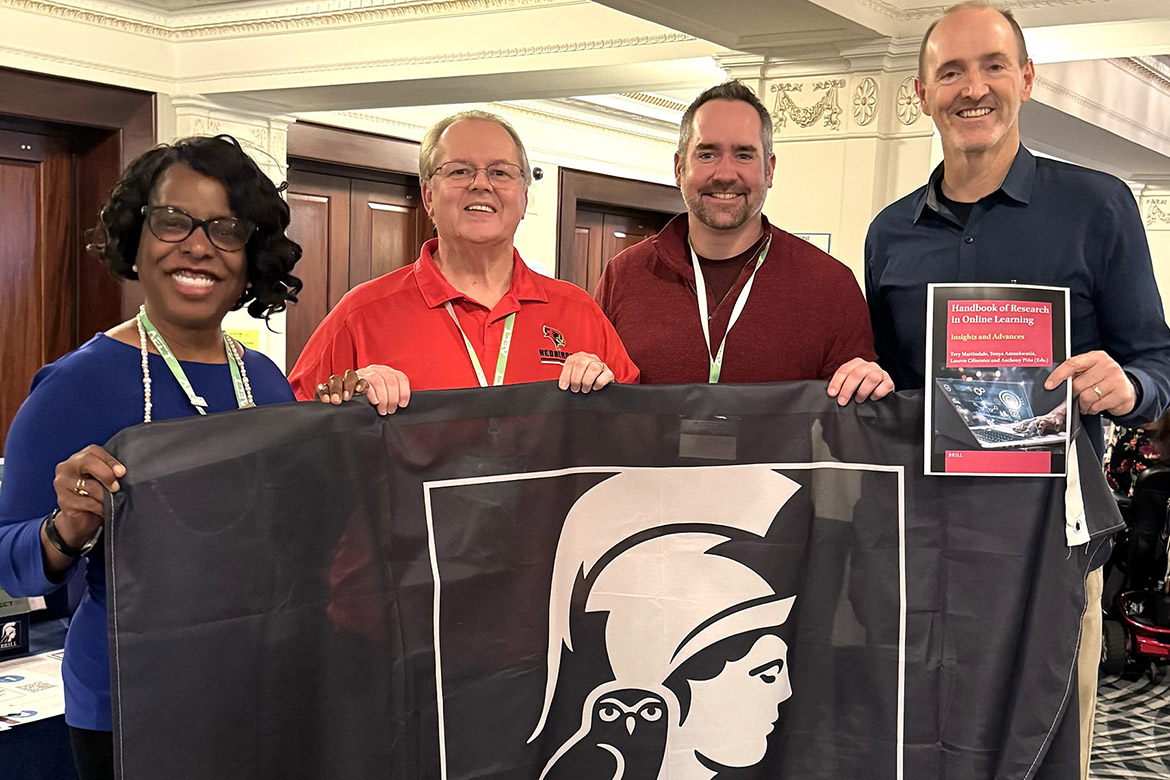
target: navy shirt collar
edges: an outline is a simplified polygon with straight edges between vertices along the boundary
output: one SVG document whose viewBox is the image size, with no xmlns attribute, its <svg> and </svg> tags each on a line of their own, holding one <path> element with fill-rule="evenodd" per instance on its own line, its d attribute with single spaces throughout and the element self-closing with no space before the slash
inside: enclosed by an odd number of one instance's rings
<svg viewBox="0 0 1170 780">
<path fill-rule="evenodd" d="M 1030 200 L 1036 169 L 1036 159 L 1021 143 L 1009 172 L 996 192 L 1027 206 Z M 916 224 L 922 217 L 924 208 L 928 207 L 936 213 L 941 213 L 937 195 L 937 186 L 943 175 L 945 160 L 934 169 L 927 185 L 918 197 L 914 207 L 914 220 Z"/>
</svg>

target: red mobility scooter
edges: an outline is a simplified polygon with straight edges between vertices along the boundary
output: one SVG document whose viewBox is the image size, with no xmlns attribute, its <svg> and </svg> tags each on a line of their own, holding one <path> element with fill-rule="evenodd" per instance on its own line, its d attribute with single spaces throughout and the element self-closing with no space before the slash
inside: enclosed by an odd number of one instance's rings
<svg viewBox="0 0 1170 780">
<path fill-rule="evenodd" d="M 1140 473 L 1136 478 L 1132 497 L 1117 497 L 1127 527 L 1119 536 L 1106 571 L 1106 583 L 1115 582 L 1115 594 L 1107 602 L 1103 628 L 1102 671 L 1107 674 L 1137 673 L 1146 672 L 1152 682 L 1156 682 L 1165 664 L 1170 661 L 1170 578 L 1167 567 L 1170 532 L 1170 466 L 1155 465 Z"/>
</svg>

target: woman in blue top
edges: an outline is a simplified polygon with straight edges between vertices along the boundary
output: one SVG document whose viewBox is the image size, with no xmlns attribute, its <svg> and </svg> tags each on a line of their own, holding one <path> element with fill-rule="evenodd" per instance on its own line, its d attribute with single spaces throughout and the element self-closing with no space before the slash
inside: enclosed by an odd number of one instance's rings
<svg viewBox="0 0 1170 780">
<path fill-rule="evenodd" d="M 40 595 L 61 586 L 82 557 L 88 558 L 85 592 L 68 630 L 63 665 L 67 724 L 80 780 L 113 777 L 105 573 L 101 541 L 103 493 L 116 490 L 126 469 L 100 446 L 121 429 L 140 423 L 295 400 L 282 372 L 265 356 L 244 348 L 220 330 L 226 312 L 246 306 L 251 316 L 267 318 L 293 301 L 302 284 L 291 272 L 302 250 L 285 236 L 290 210 L 271 181 L 230 136 L 188 138 L 147 152 L 128 166 L 103 209 L 91 245 L 117 277 L 139 280 L 146 299 L 137 316 L 100 335 L 36 373 L 29 396 L 14 419 L 6 442 L 4 484 L 0 496 L 0 587 L 15 595 Z"/>
</svg>

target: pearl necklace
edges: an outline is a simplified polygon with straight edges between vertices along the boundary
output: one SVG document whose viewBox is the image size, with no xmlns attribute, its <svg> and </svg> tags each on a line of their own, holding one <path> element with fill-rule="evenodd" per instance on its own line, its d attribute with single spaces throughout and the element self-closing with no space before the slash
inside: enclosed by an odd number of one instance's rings
<svg viewBox="0 0 1170 780">
<path fill-rule="evenodd" d="M 150 423 L 152 419 L 152 379 L 150 374 L 147 343 L 147 333 L 143 321 L 145 317 L 145 306 L 141 305 L 138 313 L 135 318 L 140 340 L 140 346 L 143 392 L 144 392 L 144 423 Z M 244 390 L 246 405 L 250 407 L 255 405 L 249 380 L 244 362 L 236 343 L 227 333 L 222 333 L 228 359 L 238 367 Z M 161 339 L 161 334 L 153 334 Z"/>
</svg>

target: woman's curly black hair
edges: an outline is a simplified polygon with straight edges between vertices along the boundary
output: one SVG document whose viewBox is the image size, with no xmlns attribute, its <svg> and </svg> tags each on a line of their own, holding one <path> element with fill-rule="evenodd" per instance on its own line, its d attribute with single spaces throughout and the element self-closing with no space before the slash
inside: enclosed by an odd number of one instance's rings
<svg viewBox="0 0 1170 780">
<path fill-rule="evenodd" d="M 200 174 L 219 180 L 226 189 L 233 215 L 256 224 L 256 229 L 245 247 L 247 287 L 232 310 L 247 306 L 250 316 L 266 319 L 272 314 L 284 310 L 287 302 L 295 302 L 303 284 L 291 271 L 302 254 L 301 247 L 285 235 L 290 219 L 289 207 L 279 194 L 287 185 L 277 188 L 245 152 L 236 139 L 228 135 L 190 137 L 156 147 L 138 157 L 126 168 L 99 214 L 99 224 L 87 233 L 89 248 L 100 256 L 114 276 L 135 280 L 139 277 L 134 269 L 144 217 L 142 210 L 162 173 L 174 164 L 183 163 Z"/>
</svg>

